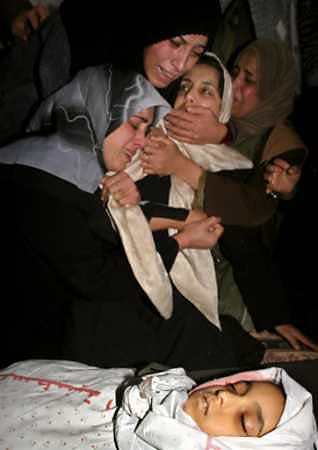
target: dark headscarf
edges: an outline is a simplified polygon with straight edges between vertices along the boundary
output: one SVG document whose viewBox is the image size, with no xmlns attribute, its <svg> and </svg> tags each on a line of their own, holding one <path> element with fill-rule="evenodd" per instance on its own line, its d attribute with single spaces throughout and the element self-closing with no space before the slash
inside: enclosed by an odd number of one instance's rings
<svg viewBox="0 0 318 450">
<path fill-rule="evenodd" d="M 212 0 L 209 7 L 186 8 L 186 13 L 179 11 L 173 15 L 166 8 L 150 6 L 149 11 L 142 11 L 125 9 L 120 11 L 115 9 L 109 14 L 105 14 L 102 0 L 90 0 L 88 9 L 87 3 L 74 0 L 64 0 L 60 8 L 62 18 L 69 38 L 71 49 L 73 71 L 87 66 L 109 62 L 143 73 L 143 52 L 144 48 L 157 42 L 181 35 L 190 34 L 200 34 L 207 35 L 212 41 L 221 16 L 221 12 L 218 0 Z M 140 5 L 139 9 L 145 8 Z"/>
<path fill-rule="evenodd" d="M 41 135 L 29 137 L 2 148 L 0 154 L 0 162 L 8 164 L 18 164 L 36 168 L 56 176 L 75 185 L 81 190 L 92 193 L 96 190 L 105 171 L 102 158 L 102 151 L 104 138 L 117 127 L 127 121 L 129 117 L 149 107 L 156 106 L 157 112 L 156 121 L 165 115 L 170 108 L 167 102 L 162 98 L 154 87 L 141 75 L 131 72 L 123 72 L 110 65 L 87 68 L 82 71 L 68 84 L 43 102 L 32 121 L 29 130 L 41 133 Z"/>
</svg>

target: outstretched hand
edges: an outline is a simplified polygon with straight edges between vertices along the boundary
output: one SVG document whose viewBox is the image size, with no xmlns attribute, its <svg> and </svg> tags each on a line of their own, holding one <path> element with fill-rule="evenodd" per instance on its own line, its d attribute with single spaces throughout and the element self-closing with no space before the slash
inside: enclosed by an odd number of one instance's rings
<svg viewBox="0 0 318 450">
<path fill-rule="evenodd" d="M 164 119 L 166 128 L 169 136 L 181 142 L 198 145 L 211 144 L 220 144 L 227 133 L 227 127 L 219 122 L 215 114 L 208 108 L 197 105 L 193 105 L 187 108 L 187 111 L 173 109 Z"/>
<path fill-rule="evenodd" d="M 190 248 L 195 249 L 209 249 L 213 248 L 224 231 L 223 227 L 220 223 L 220 218 L 216 217 L 208 217 L 208 218 L 201 220 L 196 221 L 191 223 L 185 224 L 181 231 L 177 234 L 172 237 L 176 239 L 179 245 L 180 249 Z"/>
<path fill-rule="evenodd" d="M 300 350 L 302 345 L 314 351 L 318 352 L 318 345 L 316 344 L 310 339 L 304 335 L 302 333 L 300 330 L 291 324 L 280 325 L 275 327 L 276 332 L 281 336 L 288 341 L 292 348 L 296 350 Z"/>
</svg>

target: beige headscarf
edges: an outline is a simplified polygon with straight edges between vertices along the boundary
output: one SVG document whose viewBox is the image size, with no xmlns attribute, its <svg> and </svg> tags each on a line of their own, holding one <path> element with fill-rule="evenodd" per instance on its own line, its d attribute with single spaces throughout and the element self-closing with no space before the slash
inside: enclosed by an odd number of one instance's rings
<svg viewBox="0 0 318 450">
<path fill-rule="evenodd" d="M 295 61 L 287 45 L 281 41 L 277 40 L 263 39 L 257 39 L 242 50 L 237 60 L 244 54 L 248 52 L 254 54 L 256 58 L 257 82 L 257 92 L 259 99 L 259 103 L 256 109 L 243 118 L 238 119 L 232 118 L 232 119 L 238 130 L 238 142 L 249 136 L 254 136 L 273 126 L 283 123 L 288 116 L 292 112 L 297 85 L 297 74 Z"/>
</svg>

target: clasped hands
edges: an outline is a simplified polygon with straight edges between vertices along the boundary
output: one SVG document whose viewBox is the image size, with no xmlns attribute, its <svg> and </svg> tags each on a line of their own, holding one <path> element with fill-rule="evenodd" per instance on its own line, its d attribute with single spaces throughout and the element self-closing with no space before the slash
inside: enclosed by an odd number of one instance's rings
<svg viewBox="0 0 318 450">
<path fill-rule="evenodd" d="M 189 212 L 187 219 L 185 221 L 181 221 L 176 225 L 177 221 L 173 220 L 171 225 L 164 220 L 161 228 L 177 228 L 178 232 L 173 237 L 177 242 L 180 249 L 186 248 L 205 249 L 212 249 L 223 232 L 223 228 L 220 222 L 220 218 L 214 217 L 208 217 L 203 211 L 195 209 Z M 102 181 L 101 191 L 101 198 L 104 205 L 107 201 L 110 193 L 121 207 L 131 207 L 139 204 L 141 199 L 140 193 L 136 185 L 130 176 L 125 172 L 120 172 L 114 175 L 104 177 Z M 157 224 L 150 223 L 151 229 L 159 229 Z"/>
<path fill-rule="evenodd" d="M 267 182 L 266 193 L 271 194 L 279 194 L 283 199 L 287 199 L 291 198 L 295 190 L 297 184 L 301 176 L 301 167 L 299 166 L 289 164 L 288 162 L 280 158 L 276 158 L 273 163 L 266 166 L 264 177 Z"/>
</svg>

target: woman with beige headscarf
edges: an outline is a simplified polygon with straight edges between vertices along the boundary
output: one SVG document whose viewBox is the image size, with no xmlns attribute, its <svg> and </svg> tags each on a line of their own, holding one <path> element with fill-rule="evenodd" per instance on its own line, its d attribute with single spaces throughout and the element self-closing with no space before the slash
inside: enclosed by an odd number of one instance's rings
<svg viewBox="0 0 318 450">
<path fill-rule="evenodd" d="M 254 164 L 253 169 L 214 173 L 201 171 L 201 176 L 196 186 L 199 198 L 204 198 L 203 203 L 205 212 L 221 217 L 225 232 L 220 241 L 221 251 L 231 263 L 234 271 L 234 276 L 257 330 L 269 329 L 273 328 L 290 342 L 294 348 L 299 348 L 299 342 L 316 350 L 316 346 L 292 325 L 289 310 L 281 283 L 272 261 L 273 240 L 277 224 L 278 191 L 281 197 L 289 198 L 301 174 L 301 166 L 306 158 L 307 150 L 295 131 L 285 121 L 292 111 L 296 85 L 296 70 L 292 55 L 283 43 L 265 39 L 259 39 L 250 44 L 242 50 L 236 60 L 233 75 L 233 104 L 230 130 L 232 137 L 226 136 L 226 142 L 251 159 Z M 172 130 L 175 136 L 175 123 L 167 127 L 168 133 Z M 219 254 L 216 266 L 222 263 L 222 253 Z"/>
<path fill-rule="evenodd" d="M 290 197 L 300 177 L 302 165 L 308 152 L 300 138 L 286 121 L 293 109 L 297 79 L 295 63 L 289 50 L 282 42 L 263 39 L 258 39 L 243 49 L 235 61 L 233 73 L 233 96 L 232 119 L 234 134 L 232 145 L 253 160 L 255 169 L 233 181 L 233 175 L 226 178 L 212 174 L 207 176 L 205 187 L 205 207 L 208 212 L 212 210 L 222 218 L 223 224 L 227 226 L 223 241 L 220 245 L 223 253 L 232 264 L 235 279 L 251 314 L 257 330 L 274 328 L 297 349 L 301 343 L 314 348 L 308 340 L 292 325 L 289 310 L 282 285 L 272 260 L 272 255 L 279 217 L 278 212 L 278 194 L 286 200 Z M 206 194 L 218 191 L 218 196 Z"/>
</svg>

